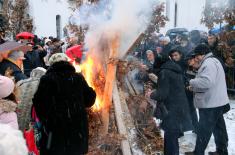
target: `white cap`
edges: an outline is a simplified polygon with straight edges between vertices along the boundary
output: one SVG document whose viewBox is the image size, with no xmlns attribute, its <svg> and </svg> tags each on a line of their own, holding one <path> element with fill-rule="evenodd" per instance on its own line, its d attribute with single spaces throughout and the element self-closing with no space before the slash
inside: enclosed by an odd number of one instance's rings
<svg viewBox="0 0 235 155">
<path fill-rule="evenodd" d="M 45 44 L 49 43 L 47 42 L 53 42 L 49 39 L 45 39 Z"/>
</svg>

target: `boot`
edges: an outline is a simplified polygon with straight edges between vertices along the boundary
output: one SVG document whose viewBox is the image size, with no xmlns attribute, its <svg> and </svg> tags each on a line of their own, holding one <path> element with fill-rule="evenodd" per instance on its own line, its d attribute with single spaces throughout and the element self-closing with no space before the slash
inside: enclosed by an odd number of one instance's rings
<svg viewBox="0 0 235 155">
<path fill-rule="evenodd" d="M 208 155 L 228 155 L 228 153 L 226 152 L 221 152 L 217 151 L 215 152 L 209 152 Z"/>
<path fill-rule="evenodd" d="M 197 155 L 193 152 L 185 152 L 185 155 Z"/>
<path fill-rule="evenodd" d="M 217 152 L 209 152 L 208 155 L 221 155 Z"/>
</svg>

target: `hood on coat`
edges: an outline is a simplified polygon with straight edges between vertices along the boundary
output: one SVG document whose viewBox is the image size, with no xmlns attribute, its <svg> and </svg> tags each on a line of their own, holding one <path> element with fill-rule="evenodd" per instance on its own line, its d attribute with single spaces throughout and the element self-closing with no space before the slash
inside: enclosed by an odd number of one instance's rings
<svg viewBox="0 0 235 155">
<path fill-rule="evenodd" d="M 171 60 L 170 60 L 166 62 L 161 66 L 160 70 L 161 69 L 162 71 L 162 69 L 166 69 L 170 70 L 179 74 L 182 74 L 182 70 L 180 66 Z"/>
<path fill-rule="evenodd" d="M 38 68 L 33 69 L 30 75 L 30 77 L 35 78 L 40 78 L 46 73 L 46 69 L 45 69 L 41 67 L 36 67 Z"/>
<path fill-rule="evenodd" d="M 12 101 L 8 100 L 0 99 L 0 114 L 6 112 L 12 112 L 16 111 L 17 105 L 17 104 Z"/>
</svg>

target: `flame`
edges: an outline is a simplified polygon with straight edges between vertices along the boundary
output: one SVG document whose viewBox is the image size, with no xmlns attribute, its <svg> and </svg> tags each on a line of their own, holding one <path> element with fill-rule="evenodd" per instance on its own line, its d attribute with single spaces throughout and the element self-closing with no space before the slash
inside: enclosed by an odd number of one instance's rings
<svg viewBox="0 0 235 155">
<path fill-rule="evenodd" d="M 102 96 L 104 88 L 104 83 L 105 79 L 103 75 L 102 65 L 96 61 L 95 61 L 96 59 L 90 55 L 87 55 L 87 57 L 85 61 L 81 64 L 80 65 L 73 62 L 73 63 L 74 68 L 75 66 L 76 72 L 81 72 L 86 80 L 89 86 L 93 88 L 95 90 L 96 94 L 96 99 L 95 103 L 92 108 L 93 111 L 96 112 L 100 111 L 104 105 L 103 106 Z"/>
</svg>

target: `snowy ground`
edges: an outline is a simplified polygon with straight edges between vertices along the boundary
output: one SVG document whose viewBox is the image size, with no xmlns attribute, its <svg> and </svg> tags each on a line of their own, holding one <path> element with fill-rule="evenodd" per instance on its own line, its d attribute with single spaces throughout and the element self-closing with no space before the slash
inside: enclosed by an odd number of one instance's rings
<svg viewBox="0 0 235 155">
<path fill-rule="evenodd" d="M 235 155 L 235 100 L 233 101 L 231 101 L 231 110 L 226 114 L 224 116 L 226 123 L 229 139 L 229 145 L 228 147 L 229 155 Z M 184 152 L 191 151 L 193 151 L 194 147 L 195 147 L 196 135 L 192 133 L 186 133 L 185 136 L 180 139 L 180 151 L 181 155 L 184 155 Z M 214 138 L 212 137 L 207 148 L 206 152 L 211 151 L 215 151 L 215 149 Z"/>
</svg>

